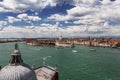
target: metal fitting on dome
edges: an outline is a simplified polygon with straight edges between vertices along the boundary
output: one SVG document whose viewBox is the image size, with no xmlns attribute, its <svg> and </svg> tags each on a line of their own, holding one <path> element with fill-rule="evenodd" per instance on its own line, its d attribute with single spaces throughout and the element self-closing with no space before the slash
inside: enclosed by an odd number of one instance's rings
<svg viewBox="0 0 120 80">
<path fill-rule="evenodd" d="M 15 44 L 15 50 L 14 50 L 12 54 L 11 52 L 11 57 L 10 62 L 9 60 L 10 65 L 14 65 L 18 64 L 23 63 L 23 60 L 22 60 L 20 51 L 18 50 L 18 46 L 19 45 Z"/>
<path fill-rule="evenodd" d="M 18 44 L 16 42 L 15 46 L 15 50 L 18 50 Z"/>
<path fill-rule="evenodd" d="M 43 66 L 46 66 L 46 57 L 44 57 L 43 60 Z"/>
</svg>

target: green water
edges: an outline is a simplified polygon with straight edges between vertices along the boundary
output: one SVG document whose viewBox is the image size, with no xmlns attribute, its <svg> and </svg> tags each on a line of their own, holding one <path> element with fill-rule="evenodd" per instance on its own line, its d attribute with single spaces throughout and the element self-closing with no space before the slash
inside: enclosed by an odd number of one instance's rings
<svg viewBox="0 0 120 80">
<path fill-rule="evenodd" d="M 47 57 L 46 63 L 50 65 L 53 66 L 57 65 L 59 69 L 60 79 L 61 80 L 120 80 L 120 50 L 118 49 L 104 48 L 96 47 L 78 46 L 74 47 L 76 48 L 65 48 L 47 47 L 29 46 L 23 43 L 18 43 L 19 45 L 20 50 L 22 54 L 22 58 L 23 58 L 25 63 L 29 64 L 30 66 L 33 64 L 37 67 L 41 65 L 42 63 L 42 59 L 43 57 Z M 10 57 L 10 53 L 14 50 L 14 44 L 16 43 L 1 43 L 0 46 L 0 65 L 4 66 L 7 65 Z M 90 49 L 94 49 L 97 51 L 90 51 Z M 72 50 L 76 50 L 77 52 L 72 51 Z"/>
</svg>

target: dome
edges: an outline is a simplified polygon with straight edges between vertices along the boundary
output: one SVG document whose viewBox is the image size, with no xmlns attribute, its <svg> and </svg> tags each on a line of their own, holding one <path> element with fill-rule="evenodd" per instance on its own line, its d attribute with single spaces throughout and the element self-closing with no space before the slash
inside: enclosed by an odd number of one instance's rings
<svg viewBox="0 0 120 80">
<path fill-rule="evenodd" d="M 0 80 L 37 80 L 36 77 L 34 70 L 26 64 L 22 62 L 24 61 L 22 60 L 20 51 L 18 50 L 17 43 L 15 46 L 15 49 L 11 55 L 11 60 L 10 58 L 9 64 L 2 69 L 0 71 Z"/>
<path fill-rule="evenodd" d="M 34 71 L 27 65 L 23 63 L 24 64 L 14 65 L 16 66 L 12 65 L 8 65 L 3 68 L 0 72 L 0 80 L 36 80 L 36 76 Z"/>
</svg>

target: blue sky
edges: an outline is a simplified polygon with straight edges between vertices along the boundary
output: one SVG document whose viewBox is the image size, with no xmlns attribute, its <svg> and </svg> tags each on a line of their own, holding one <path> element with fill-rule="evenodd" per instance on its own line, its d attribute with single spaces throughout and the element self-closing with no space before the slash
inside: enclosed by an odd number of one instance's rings
<svg viewBox="0 0 120 80">
<path fill-rule="evenodd" d="M 74 36 L 82 37 L 86 37 L 90 36 L 94 37 L 107 36 L 120 36 L 120 11 L 119 13 L 120 5 L 120 1 L 118 0 L 26 0 L 0 0 L 0 38 L 9 38 L 14 37 L 18 38 L 37 37 L 58 37 L 61 35 L 64 37 L 76 37 Z"/>
</svg>

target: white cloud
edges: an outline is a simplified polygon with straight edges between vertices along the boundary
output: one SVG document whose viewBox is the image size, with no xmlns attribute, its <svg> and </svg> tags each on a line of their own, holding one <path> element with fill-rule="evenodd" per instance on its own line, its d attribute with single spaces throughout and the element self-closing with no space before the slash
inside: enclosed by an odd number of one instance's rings
<svg viewBox="0 0 120 80">
<path fill-rule="evenodd" d="M 67 31 L 72 32 L 84 32 L 86 29 L 86 27 L 73 26 L 68 26 L 70 27 L 66 28 Z"/>
<path fill-rule="evenodd" d="M 88 15 L 89 13 L 89 15 L 95 12 L 97 9 L 95 9 L 91 7 L 84 7 L 78 6 L 76 7 L 75 7 L 69 10 L 67 10 L 68 15 L 70 15 L 76 17 L 80 17 L 86 15 Z"/>
<path fill-rule="evenodd" d="M 9 23 L 12 23 L 17 22 L 22 20 L 20 19 L 18 19 L 14 17 L 10 16 L 9 17 L 8 15 L 7 20 Z"/>
<path fill-rule="evenodd" d="M 73 19 L 73 17 L 68 15 L 64 16 L 66 15 L 55 14 L 47 18 L 50 19 L 58 21 L 61 21 Z"/>
<path fill-rule="evenodd" d="M 82 3 L 78 3 L 81 5 L 78 5 L 75 7 L 71 9 L 67 10 L 67 15 L 63 15 L 57 14 L 52 15 L 49 17 L 47 18 L 50 19 L 60 21 L 75 20 L 74 23 L 77 24 L 86 24 L 84 25 L 91 24 L 91 25 L 94 24 L 92 25 L 102 26 L 102 24 L 111 20 L 114 21 L 119 21 L 120 19 L 120 11 L 119 13 L 120 5 L 120 1 L 116 0 L 117 1 L 112 2 L 109 0 L 105 0 L 101 1 L 101 5 L 97 5 L 97 7 L 95 6 L 90 6 L 93 5 L 93 4 L 96 5 L 93 3 L 97 3 L 97 0 L 79 0 L 77 1 Z M 89 5 L 90 3 L 91 5 Z"/>
<path fill-rule="evenodd" d="M 26 18 L 27 18 L 27 14 L 25 13 L 21 14 L 20 13 L 17 17 L 21 19 Z"/>
<path fill-rule="evenodd" d="M 28 1 L 22 0 L 2 0 L 4 1 L 0 2 L 0 7 L 3 9 L 0 9 L 1 12 L 16 12 L 14 13 L 19 12 L 17 13 L 22 12 L 23 12 L 29 9 L 37 10 L 41 10 L 47 6 L 48 4 L 47 2 L 47 5 L 45 0 L 45 2 L 42 0 L 26 0 Z"/>
<path fill-rule="evenodd" d="M 8 10 L 0 6 L 0 12 L 9 12 L 11 10 Z"/>
<path fill-rule="evenodd" d="M 4 27 L 5 25 L 6 27 L 7 23 L 6 21 L 0 21 L 0 32 Z"/>
<path fill-rule="evenodd" d="M 66 20 L 66 21 L 63 22 L 67 24 L 71 23 L 72 25 L 72 22 L 70 22 Z"/>
<path fill-rule="evenodd" d="M 4 1 L 0 2 L 0 11 L 3 12 L 23 12 L 29 9 L 37 10 L 41 11 L 43 9 L 47 6 L 49 5 L 50 6 L 56 6 L 56 4 L 64 4 L 65 3 L 66 4 L 77 5 L 75 4 L 77 0 L 26 0 L 28 1 L 22 0 L 2 0 Z"/>
<path fill-rule="evenodd" d="M 104 24 L 105 22 L 106 24 L 106 20 L 98 18 L 99 17 L 95 17 L 91 15 L 86 15 L 88 16 L 84 16 L 80 18 L 80 19 L 73 22 L 75 24 L 83 25 L 88 26 L 92 26 L 90 25 L 95 26 L 103 26 Z"/>
<path fill-rule="evenodd" d="M 25 12 L 27 10 L 33 9 L 34 11 L 38 10 L 36 11 L 41 11 L 43 9 L 47 6 L 49 5 L 50 6 L 56 6 L 56 4 L 63 4 L 64 3 L 68 4 L 72 4 L 75 2 L 72 0 L 66 0 L 68 1 L 64 0 L 65 1 L 61 0 L 63 1 L 59 0 L 26 0 L 28 1 L 22 0 L 2 0 L 4 1 L 0 2 L 0 11 L 3 12 L 16 12 L 14 13 L 18 12 L 17 13 Z"/>
<path fill-rule="evenodd" d="M 18 0 L 3 0 L 3 2 L 0 2 L 0 11 L 3 12 L 16 12 L 14 13 L 18 12 L 22 12 L 29 8 L 29 6 L 23 3 L 19 3 Z"/>
<path fill-rule="evenodd" d="M 102 4 L 106 4 L 104 5 L 109 4 L 113 3 L 109 0 L 103 0 L 102 3 Z"/>
<path fill-rule="evenodd" d="M 79 19 L 84 16 L 91 15 L 92 15 L 97 12 L 98 12 L 98 9 L 89 7 L 85 8 L 87 7 L 82 7 L 79 6 L 75 7 L 69 10 L 67 10 L 67 15 L 65 15 L 55 14 L 47 18 L 50 19 L 59 21 L 72 20 Z"/>
<path fill-rule="evenodd" d="M 11 26 L 5 27 L 4 30 L 0 31 L 0 36 L 13 37 L 23 37 L 23 33 L 24 35 L 24 37 L 44 37 L 49 36 L 47 37 L 54 36 L 58 36 L 62 34 L 64 36 L 74 36 L 72 35 L 79 36 L 90 36 L 88 35 L 97 36 L 120 36 L 120 24 L 116 25 L 118 26 L 113 26 L 109 24 L 109 23 L 110 20 L 115 21 L 119 21 L 120 19 L 120 11 L 119 13 L 120 5 L 120 0 L 115 0 L 117 1 L 112 2 L 109 0 L 105 0 L 101 1 L 97 0 L 26 0 L 28 1 L 22 0 L 5 0 L 2 2 L 0 2 L 0 12 L 22 12 L 31 9 L 32 11 L 45 9 L 44 8 L 48 5 L 51 6 L 55 6 L 56 4 L 60 4 L 60 5 L 64 3 L 68 4 L 75 5 L 75 7 L 68 10 L 67 11 L 67 15 L 55 14 L 48 17 L 47 19 L 56 21 L 59 23 L 53 24 L 46 24 L 44 23 L 39 26 L 27 26 L 24 28 L 17 27 Z M 8 22 L 11 23 L 21 20 L 23 20 L 27 22 L 32 24 L 31 21 L 39 21 L 42 19 L 38 16 L 38 13 L 35 13 L 35 16 L 32 16 L 25 13 L 21 13 L 23 14 L 19 14 L 16 18 L 11 16 L 8 17 Z M 72 20 L 73 22 L 73 26 L 71 26 L 67 25 L 66 27 L 62 28 L 59 26 L 62 25 L 58 22 L 61 21 L 65 21 L 66 24 L 68 24 L 69 20 Z M 8 23 L 5 22 L 0 22 L 0 25 L 4 25 Z M 13 33 L 15 34 L 13 35 L 9 35 Z M 13 31 L 14 29 L 14 33 Z M 42 35 L 39 35 L 40 34 Z"/>
<path fill-rule="evenodd" d="M 28 16 L 28 20 L 38 21 L 42 19 L 37 16 Z"/>
<path fill-rule="evenodd" d="M 106 24 L 106 27 L 102 26 L 104 27 L 94 26 L 71 26 L 63 28 L 59 27 L 59 25 L 55 24 L 54 25 L 50 24 L 44 24 L 46 23 L 42 24 L 39 26 L 30 26 L 20 27 L 10 26 L 6 27 L 2 30 L 0 32 L 0 37 L 8 38 L 9 37 L 20 37 L 18 38 L 23 37 L 25 38 L 30 37 L 32 38 L 37 37 L 59 37 L 61 35 L 64 37 L 68 37 L 79 36 L 83 37 L 94 36 L 120 36 L 120 27 L 118 26 L 115 27 L 111 26 L 107 26 Z"/>
<path fill-rule="evenodd" d="M 7 24 L 7 22 L 5 21 L 0 21 L 0 26 L 3 26 Z"/>
<path fill-rule="evenodd" d="M 89 28 L 88 26 L 88 31 L 91 32 L 98 32 L 104 29 L 101 28 L 103 27 L 94 26 L 90 26 Z"/>
<path fill-rule="evenodd" d="M 5 27 L 1 32 L 0 30 L 0 37 L 3 38 L 4 37 L 5 38 L 9 38 L 13 37 L 18 38 L 27 38 L 42 37 L 53 37 L 56 35 L 54 34 L 56 27 L 56 25 L 52 25 L 54 26 L 45 27 L 35 26 L 27 26 L 23 28 L 22 27 L 12 26 Z"/>
<path fill-rule="evenodd" d="M 28 29 L 29 30 L 22 28 L 18 27 L 8 26 L 9 27 L 5 27 L 0 33 L 0 36 L 5 38 L 9 38 L 14 37 L 16 38 L 28 36 L 28 35 L 25 34 L 28 33 L 26 34 L 33 32 L 32 31 Z M 12 34 L 12 35 L 11 36 L 11 34 Z"/>
<path fill-rule="evenodd" d="M 88 7 L 92 6 L 96 5 L 96 6 L 100 4 L 106 5 L 114 3 L 109 0 L 102 0 L 104 1 L 96 0 L 26 0 L 28 1 L 22 0 L 2 0 L 4 1 L 0 2 L 0 11 L 4 12 L 8 12 L 6 11 L 11 12 L 23 12 L 29 9 L 37 10 L 41 11 L 43 9 L 47 6 L 49 5 L 50 6 L 56 6 L 56 4 L 62 5 L 63 4 L 70 4 L 71 5 L 85 7 L 83 6 L 87 7 L 90 6 Z M 117 1 L 115 1 L 113 2 L 118 4 L 119 2 L 120 4 L 119 0 L 115 0 Z"/>
<path fill-rule="evenodd" d="M 74 5 L 75 4 L 75 0 L 51 0 L 52 2 L 49 3 L 60 4 L 58 5 L 65 4 L 69 4 Z M 49 0 L 48 0 L 48 1 L 49 1 Z"/>
<path fill-rule="evenodd" d="M 20 13 L 17 17 L 17 18 L 27 21 L 27 20 L 36 21 L 40 21 L 42 19 L 40 17 L 36 16 L 30 16 L 25 13 L 21 14 Z"/>
<path fill-rule="evenodd" d="M 118 5 L 108 5 L 107 7 L 103 6 L 101 7 L 100 12 L 98 15 L 99 17 L 101 14 L 101 18 L 112 19 L 119 19 L 120 17 L 120 12 L 118 11 L 120 6 L 120 4 Z"/>
<path fill-rule="evenodd" d="M 115 21 L 120 21 L 120 11 L 119 13 L 120 5 L 120 1 L 116 0 L 118 1 L 111 2 L 107 0 L 105 0 L 105 1 L 100 4 L 102 5 L 93 6 L 95 0 L 89 0 L 88 2 L 84 0 L 77 0 L 81 2 L 80 4 L 75 7 L 71 9 L 67 10 L 67 15 L 65 15 L 55 14 L 47 18 L 49 19 L 60 21 L 64 21 L 73 20 L 73 25 L 76 25 L 77 23 L 77 26 L 67 26 L 69 27 L 62 29 L 58 29 L 62 31 L 60 32 L 66 33 L 71 35 L 73 34 L 83 36 L 120 36 L 120 24 L 117 24 L 117 26 L 112 25 L 108 24 L 110 23 L 109 21 L 111 20 L 117 22 Z M 86 5 L 89 3 L 91 3 L 91 5 Z M 83 35 L 80 35 L 81 34 Z"/>
<path fill-rule="evenodd" d="M 23 20 L 27 22 L 25 23 L 30 23 L 31 25 L 35 25 L 30 21 L 40 21 L 42 19 L 40 17 L 36 16 L 30 16 L 25 13 L 21 14 L 20 14 L 16 17 L 11 16 L 7 16 L 7 21 L 10 23 L 19 22 Z"/>
<path fill-rule="evenodd" d="M 54 25 L 48 24 L 42 23 L 44 24 L 40 24 L 40 26 L 45 27 L 50 27 Z"/>
</svg>

